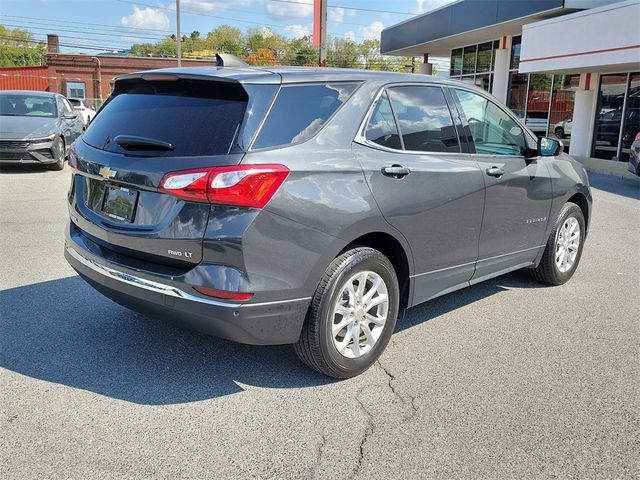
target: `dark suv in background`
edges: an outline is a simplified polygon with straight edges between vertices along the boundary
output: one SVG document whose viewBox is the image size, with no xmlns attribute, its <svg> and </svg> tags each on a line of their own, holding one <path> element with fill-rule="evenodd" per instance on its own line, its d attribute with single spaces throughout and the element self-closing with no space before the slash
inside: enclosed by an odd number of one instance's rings
<svg viewBox="0 0 640 480">
<path fill-rule="evenodd" d="M 567 281 L 577 269 L 589 223 L 591 196 L 585 169 L 562 152 L 559 141 L 536 138 L 506 109 L 486 93 L 462 83 L 418 75 L 310 68 L 201 68 L 152 71 L 118 76 L 113 93 L 69 155 L 74 174 L 69 197 L 70 220 L 64 253 L 70 264 L 95 288 L 118 303 L 149 316 L 172 319 L 220 337 L 251 344 L 294 344 L 299 357 L 309 366 L 332 377 L 351 377 L 367 369 L 386 347 L 401 311 L 430 299 L 517 269 L 529 267 L 536 278 L 556 286 Z"/>
</svg>

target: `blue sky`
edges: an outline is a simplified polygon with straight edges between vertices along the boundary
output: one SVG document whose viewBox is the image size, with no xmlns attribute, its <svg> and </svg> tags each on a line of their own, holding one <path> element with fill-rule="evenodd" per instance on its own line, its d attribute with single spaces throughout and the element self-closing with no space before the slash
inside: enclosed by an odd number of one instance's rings
<svg viewBox="0 0 640 480">
<path fill-rule="evenodd" d="M 100 49 L 112 50 L 126 48 L 134 42 L 153 42 L 175 31 L 175 0 L 2 0 L 0 4 L 0 23 L 12 28 L 19 27 L 32 31 L 37 39 L 44 39 L 47 33 L 58 33 L 64 51 L 82 51 L 95 53 Z M 290 37 L 295 37 L 310 33 L 312 29 L 312 0 L 181 0 L 181 31 L 187 34 L 194 30 L 205 33 L 222 24 L 229 24 L 243 29 L 265 27 L 277 33 Z M 379 38 L 381 29 L 410 18 L 414 14 L 430 10 L 452 2 L 451 0 L 330 0 L 328 11 L 328 31 L 331 36 L 351 38 L 358 41 L 368 38 Z M 377 11 L 354 10 L 358 9 L 381 10 Z"/>
</svg>

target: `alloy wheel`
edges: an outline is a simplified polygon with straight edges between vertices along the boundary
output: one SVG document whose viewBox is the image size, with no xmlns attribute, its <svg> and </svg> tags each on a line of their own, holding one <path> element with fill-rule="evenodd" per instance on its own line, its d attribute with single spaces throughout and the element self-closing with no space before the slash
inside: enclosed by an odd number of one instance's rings
<svg viewBox="0 0 640 480">
<path fill-rule="evenodd" d="M 576 260 L 580 244 L 580 226 L 578 220 L 574 217 L 567 217 L 558 232 L 556 243 L 555 258 L 556 266 L 561 273 L 565 273 L 573 268 Z"/>
<path fill-rule="evenodd" d="M 332 314 L 331 335 L 335 347 L 340 354 L 348 358 L 357 358 L 363 356 L 373 348 L 382 334 L 389 313 L 389 298 L 387 286 L 381 276 L 372 271 L 361 271 L 349 278 L 343 285 L 340 293 L 335 302 Z"/>
</svg>

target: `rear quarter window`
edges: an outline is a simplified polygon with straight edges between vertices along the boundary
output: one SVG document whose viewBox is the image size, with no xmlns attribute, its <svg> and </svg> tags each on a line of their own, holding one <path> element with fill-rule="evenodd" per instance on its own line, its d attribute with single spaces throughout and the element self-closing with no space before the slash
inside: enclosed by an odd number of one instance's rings
<svg viewBox="0 0 640 480">
<path fill-rule="evenodd" d="M 257 149 L 301 143 L 316 134 L 330 117 L 348 100 L 357 87 L 359 83 L 329 83 L 325 84 L 299 84 L 282 86 L 266 119 L 251 149 Z"/>
</svg>

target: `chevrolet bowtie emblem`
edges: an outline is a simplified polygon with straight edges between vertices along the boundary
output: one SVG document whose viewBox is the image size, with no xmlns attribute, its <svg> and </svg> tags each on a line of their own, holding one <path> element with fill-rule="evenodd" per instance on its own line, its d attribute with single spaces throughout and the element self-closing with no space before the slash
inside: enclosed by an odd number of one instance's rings
<svg viewBox="0 0 640 480">
<path fill-rule="evenodd" d="M 117 173 L 118 172 L 107 167 L 101 167 L 98 174 L 105 178 L 114 178 L 116 175 Z"/>
</svg>

